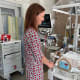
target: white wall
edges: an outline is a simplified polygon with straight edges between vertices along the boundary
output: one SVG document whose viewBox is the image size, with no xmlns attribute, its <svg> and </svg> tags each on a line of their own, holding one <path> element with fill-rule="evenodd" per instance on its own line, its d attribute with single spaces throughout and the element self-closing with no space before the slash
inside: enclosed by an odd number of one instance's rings
<svg viewBox="0 0 80 80">
<path fill-rule="evenodd" d="M 46 13 L 50 13 L 51 15 L 52 11 L 52 8 L 54 4 L 55 0 L 25 0 L 22 6 L 22 13 L 24 17 L 25 15 L 25 13 L 27 9 L 31 3 L 39 3 L 46 9 Z"/>
<path fill-rule="evenodd" d="M 46 9 L 46 13 L 48 13 L 52 15 L 53 13 L 52 8 L 54 4 L 55 0 L 40 0 L 40 4 Z"/>
<path fill-rule="evenodd" d="M 25 0 L 22 5 L 22 14 L 24 18 L 25 16 L 26 11 L 30 4 L 35 3 L 40 3 L 40 1 L 38 0 Z"/>
</svg>

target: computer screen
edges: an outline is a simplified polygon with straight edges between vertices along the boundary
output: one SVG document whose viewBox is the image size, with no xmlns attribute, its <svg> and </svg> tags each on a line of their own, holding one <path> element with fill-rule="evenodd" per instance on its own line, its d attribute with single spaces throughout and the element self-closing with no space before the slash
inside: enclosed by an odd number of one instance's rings
<svg viewBox="0 0 80 80">
<path fill-rule="evenodd" d="M 50 14 L 45 14 L 44 19 L 44 20 L 39 26 L 39 28 L 51 28 L 51 23 L 50 18 Z"/>
</svg>

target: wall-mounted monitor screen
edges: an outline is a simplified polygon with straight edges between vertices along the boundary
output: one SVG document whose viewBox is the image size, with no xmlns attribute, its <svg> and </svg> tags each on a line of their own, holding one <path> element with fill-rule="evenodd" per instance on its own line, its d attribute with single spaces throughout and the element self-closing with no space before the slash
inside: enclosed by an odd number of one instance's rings
<svg viewBox="0 0 80 80">
<path fill-rule="evenodd" d="M 44 20 L 39 26 L 39 28 L 51 28 L 51 23 L 50 18 L 50 14 L 45 14 L 44 19 Z"/>
</svg>

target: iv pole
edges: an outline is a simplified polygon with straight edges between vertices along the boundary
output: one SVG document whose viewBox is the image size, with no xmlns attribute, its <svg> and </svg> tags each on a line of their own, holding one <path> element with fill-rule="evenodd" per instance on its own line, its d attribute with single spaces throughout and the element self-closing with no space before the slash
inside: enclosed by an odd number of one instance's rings
<svg viewBox="0 0 80 80">
<path fill-rule="evenodd" d="M 74 31 L 74 35 L 73 46 L 74 44 L 73 50 L 77 52 L 78 40 L 78 30 L 77 32 L 78 26 L 78 18 L 77 9 L 77 5 L 75 8 L 75 26 Z"/>
</svg>

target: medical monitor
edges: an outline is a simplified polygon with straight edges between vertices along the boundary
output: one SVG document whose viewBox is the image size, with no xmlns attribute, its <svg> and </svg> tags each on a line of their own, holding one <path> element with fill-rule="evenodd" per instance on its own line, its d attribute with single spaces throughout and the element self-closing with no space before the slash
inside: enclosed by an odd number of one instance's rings
<svg viewBox="0 0 80 80">
<path fill-rule="evenodd" d="M 51 25 L 50 14 L 45 14 L 44 19 L 44 20 L 39 26 L 39 28 L 51 28 Z"/>
</svg>

